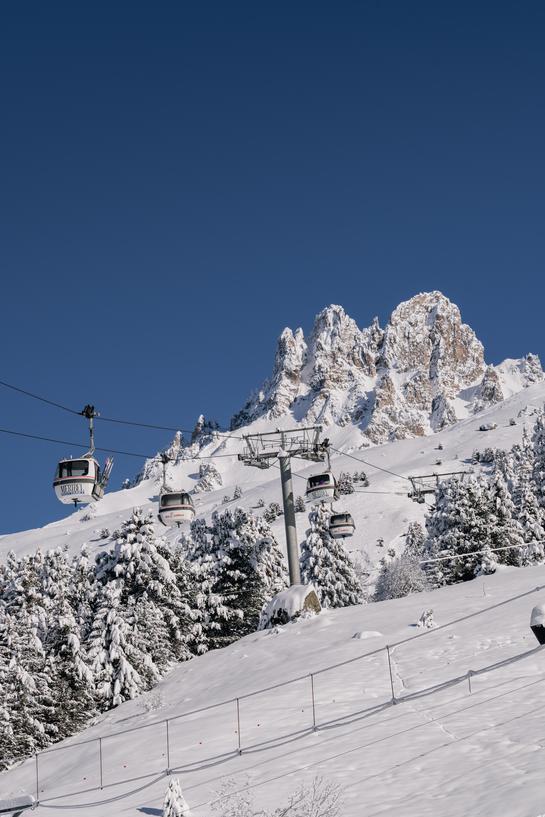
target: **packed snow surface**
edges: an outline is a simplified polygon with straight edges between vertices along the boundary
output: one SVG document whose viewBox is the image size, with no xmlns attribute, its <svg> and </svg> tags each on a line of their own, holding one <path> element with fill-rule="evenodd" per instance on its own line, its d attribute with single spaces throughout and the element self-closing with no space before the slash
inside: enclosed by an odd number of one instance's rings
<svg viewBox="0 0 545 817">
<path fill-rule="evenodd" d="M 162 773 L 167 766 L 165 718 L 169 718 L 169 759 L 194 816 L 209 815 L 223 780 L 231 779 L 237 789 L 250 788 L 257 807 L 277 806 L 301 783 L 320 775 L 341 786 L 345 817 L 399 814 L 408 817 L 457 817 L 465 813 L 477 817 L 536 817 L 543 812 L 543 755 L 545 727 L 545 654 L 528 628 L 532 606 L 545 601 L 545 567 L 503 569 L 493 576 L 403 599 L 331 611 L 284 626 L 281 638 L 268 631 L 253 634 L 230 646 L 177 666 L 153 691 L 102 716 L 95 725 L 39 759 L 39 814 L 76 813 L 82 817 L 159 814 L 168 781 Z M 0 777 L 3 796 L 35 791 L 35 764 L 33 759 Z M 422 610 L 433 607 L 438 627 L 423 633 L 415 627 Z M 352 635 L 363 627 L 378 637 L 364 646 Z M 385 644 L 403 643 L 390 648 L 394 694 L 398 702 L 393 704 Z M 310 671 L 313 676 L 317 732 L 313 730 Z M 99 735 L 102 739 L 103 791 L 99 791 L 100 781 Z M 329 665 L 359 659 L 324 672 Z"/>
</svg>

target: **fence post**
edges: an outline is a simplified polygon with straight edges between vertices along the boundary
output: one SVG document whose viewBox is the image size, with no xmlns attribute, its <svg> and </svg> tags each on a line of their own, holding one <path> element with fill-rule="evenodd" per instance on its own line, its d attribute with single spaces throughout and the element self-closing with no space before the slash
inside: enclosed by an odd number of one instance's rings
<svg viewBox="0 0 545 817">
<path fill-rule="evenodd" d="M 238 750 L 238 754 L 241 755 L 242 753 L 241 741 L 240 718 L 240 704 L 238 696 L 236 699 L 236 706 L 237 728 Z"/>
<path fill-rule="evenodd" d="M 100 778 L 100 788 L 102 791 L 103 787 L 103 768 L 102 745 L 102 737 L 99 737 L 99 756 Z"/>
<path fill-rule="evenodd" d="M 471 696 L 472 692 L 471 678 L 472 676 L 472 670 L 468 670 L 467 674 L 468 686 L 469 693 Z"/>
<path fill-rule="evenodd" d="M 35 753 L 35 765 L 36 787 L 36 801 L 39 802 L 39 758 L 38 753 Z"/>
<path fill-rule="evenodd" d="M 389 645 L 386 645 L 386 648 L 388 660 L 388 664 L 390 681 L 392 698 L 392 703 L 394 706 L 397 702 L 395 696 L 393 677 Z"/>
<path fill-rule="evenodd" d="M 169 733 L 169 720 L 167 719 L 165 720 L 166 728 L 166 754 L 167 764 L 166 773 L 170 775 L 171 768 L 170 765 L 170 756 Z"/>
<path fill-rule="evenodd" d="M 310 677 L 311 685 L 312 707 L 313 729 L 314 733 L 317 731 L 316 716 L 314 685 L 314 676 L 311 672 Z"/>
</svg>

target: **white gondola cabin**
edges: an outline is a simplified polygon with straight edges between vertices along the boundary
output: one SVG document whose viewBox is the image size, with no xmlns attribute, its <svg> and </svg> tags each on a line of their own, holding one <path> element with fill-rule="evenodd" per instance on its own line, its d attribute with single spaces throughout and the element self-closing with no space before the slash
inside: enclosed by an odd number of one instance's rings
<svg viewBox="0 0 545 817">
<path fill-rule="evenodd" d="M 81 457 L 74 459 L 63 459 L 58 463 L 54 478 L 53 485 L 57 498 L 64 504 L 87 504 L 99 500 L 103 497 L 105 488 L 109 480 L 113 464 L 113 458 L 106 458 L 102 472 L 99 463 L 93 456 L 95 450 L 94 437 L 94 418 L 99 416 L 92 405 L 86 405 L 80 414 L 89 420 L 90 446 L 89 451 Z"/>
<path fill-rule="evenodd" d="M 102 498 L 104 491 L 101 481 L 100 467 L 98 461 L 88 454 L 78 459 L 62 459 L 58 464 L 53 484 L 57 498 L 64 504 L 87 504 Z"/>
<path fill-rule="evenodd" d="M 184 522 L 192 521 L 195 516 L 195 508 L 190 494 L 186 492 L 178 492 L 162 491 L 159 500 L 159 520 L 166 526 L 174 526 L 179 525 Z"/>
<path fill-rule="evenodd" d="M 317 504 L 321 502 L 333 502 L 336 492 L 336 481 L 331 471 L 321 473 L 312 476 L 307 479 L 306 496 L 306 501 L 312 504 Z"/>
<path fill-rule="evenodd" d="M 335 513 L 331 515 L 329 523 L 329 532 L 332 538 L 344 538 L 352 536 L 355 529 L 355 525 L 352 517 L 350 513 Z"/>
</svg>

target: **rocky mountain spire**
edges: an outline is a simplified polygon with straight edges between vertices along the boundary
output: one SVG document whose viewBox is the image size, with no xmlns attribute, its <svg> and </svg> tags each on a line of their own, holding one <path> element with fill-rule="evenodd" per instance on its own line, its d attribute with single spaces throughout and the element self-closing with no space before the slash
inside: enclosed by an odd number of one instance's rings
<svg viewBox="0 0 545 817">
<path fill-rule="evenodd" d="M 369 328 L 360 329 L 340 305 L 330 305 L 318 314 L 307 342 L 300 328 L 294 333 L 286 327 L 279 338 L 272 375 L 231 421 L 234 429 L 266 415 L 270 419 L 290 415 L 297 421 L 359 425 L 371 443 L 380 443 L 392 439 L 428 434 L 507 396 L 500 382 L 508 378 L 510 393 L 544 377 L 538 357 L 530 355 L 520 361 L 510 361 L 495 367 L 486 367 L 483 347 L 472 329 L 463 323 L 458 307 L 439 291 L 419 294 L 400 304 L 393 312 L 384 330 L 376 317 Z"/>
</svg>

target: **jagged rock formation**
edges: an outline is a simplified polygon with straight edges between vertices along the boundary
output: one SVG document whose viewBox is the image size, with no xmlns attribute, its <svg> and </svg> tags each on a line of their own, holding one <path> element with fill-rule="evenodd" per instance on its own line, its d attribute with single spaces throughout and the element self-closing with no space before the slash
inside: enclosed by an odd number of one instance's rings
<svg viewBox="0 0 545 817">
<path fill-rule="evenodd" d="M 529 384 L 544 378 L 539 359 L 534 355 L 515 361 L 506 361 L 498 367 L 486 366 L 483 347 L 471 328 L 462 322 L 459 308 L 439 291 L 419 294 L 395 308 L 384 330 L 376 318 L 369 328 L 360 329 L 341 306 L 331 305 L 318 314 L 307 343 L 301 329 L 285 329 L 279 338 L 272 375 L 232 420 L 231 427 L 236 429 L 264 415 L 270 420 L 290 414 L 294 420 L 325 424 L 358 424 L 371 444 L 432 433 L 475 411 L 480 411 Z"/>
<path fill-rule="evenodd" d="M 199 479 L 194 488 L 194 493 L 198 493 L 209 492 L 221 486 L 223 482 L 221 475 L 215 466 L 211 463 L 201 463 L 199 466 Z"/>
<path fill-rule="evenodd" d="M 476 398 L 472 409 L 476 413 L 497 403 L 502 401 L 504 397 L 500 382 L 499 374 L 493 366 L 488 366 L 485 371 L 483 378 L 475 393 Z"/>
</svg>

